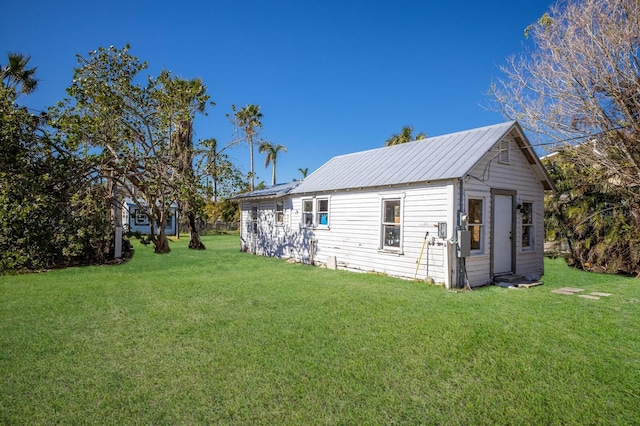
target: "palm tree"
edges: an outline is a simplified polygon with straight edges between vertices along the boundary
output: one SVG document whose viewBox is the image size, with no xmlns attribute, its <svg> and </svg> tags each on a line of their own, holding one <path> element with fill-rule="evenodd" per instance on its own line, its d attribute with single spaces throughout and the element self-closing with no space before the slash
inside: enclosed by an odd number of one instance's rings
<svg viewBox="0 0 640 426">
<path fill-rule="evenodd" d="M 270 143 L 265 141 L 260 144 L 259 149 L 259 153 L 266 153 L 265 168 L 267 168 L 271 162 L 272 164 L 272 185 L 276 185 L 276 168 L 277 156 L 279 152 L 287 152 L 286 147 L 280 144 L 276 145 Z"/>
<path fill-rule="evenodd" d="M 260 111 L 260 106 L 258 105 L 249 104 L 237 111 L 235 105 L 232 105 L 232 109 L 234 113 L 236 125 L 244 132 L 245 138 L 250 148 L 250 173 L 251 175 L 250 190 L 253 191 L 255 187 L 254 156 L 253 139 L 257 132 L 257 128 L 262 128 L 262 124 L 261 120 L 263 115 Z"/>
<path fill-rule="evenodd" d="M 173 158 L 180 178 L 185 186 L 184 198 L 182 207 L 188 219 L 190 230 L 190 237 L 189 248 L 200 250 L 205 249 L 198 232 L 196 222 L 197 211 L 200 200 L 196 189 L 197 185 L 196 178 L 193 168 L 193 162 L 195 154 L 193 140 L 193 124 L 195 112 L 201 113 L 205 111 L 207 97 L 206 87 L 200 79 L 187 80 L 176 78 L 167 80 L 168 88 L 176 97 L 178 110 L 174 120 L 175 130 L 172 135 L 171 141 Z"/>
<path fill-rule="evenodd" d="M 19 53 L 8 53 L 8 64 L 1 68 L 0 69 L 0 79 L 6 87 L 14 88 L 18 94 L 28 94 L 34 91 L 37 85 L 38 81 L 35 77 L 36 68 L 27 69 L 26 67 L 30 59 L 30 56 L 25 56 Z"/>
<path fill-rule="evenodd" d="M 222 155 L 218 151 L 217 143 L 217 139 L 213 138 L 209 138 L 200 142 L 206 148 L 205 155 L 207 159 L 207 163 L 206 167 L 208 175 L 212 177 L 213 183 L 213 196 L 214 202 L 217 202 L 218 188 L 218 175 L 219 177 L 218 162 L 219 156 Z"/>
<path fill-rule="evenodd" d="M 307 177 L 308 173 L 308 167 L 303 169 L 301 168 L 298 169 L 302 175 L 302 178 L 305 179 Z"/>
<path fill-rule="evenodd" d="M 406 143 L 411 141 L 418 140 L 426 138 L 426 134 L 420 131 L 414 138 L 413 134 L 413 125 L 405 125 L 401 130 L 400 134 L 395 134 L 388 138 L 385 143 L 385 146 L 389 146 Z"/>
</svg>

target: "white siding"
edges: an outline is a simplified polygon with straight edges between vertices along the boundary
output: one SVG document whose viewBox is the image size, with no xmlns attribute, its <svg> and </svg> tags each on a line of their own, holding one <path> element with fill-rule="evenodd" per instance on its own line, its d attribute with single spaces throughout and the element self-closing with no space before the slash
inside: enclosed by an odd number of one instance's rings
<svg viewBox="0 0 640 426">
<path fill-rule="evenodd" d="M 289 257 L 292 250 L 292 232 L 290 227 L 292 211 L 291 208 L 291 198 L 287 198 L 250 201 L 243 201 L 241 207 L 240 232 L 241 230 L 241 250 L 265 256 L 278 257 Z M 276 220 L 276 201 L 284 201 L 284 220 L 282 224 L 278 224 Z M 257 208 L 257 232 L 254 233 L 252 213 L 252 208 Z"/>
<path fill-rule="evenodd" d="M 297 260 L 307 261 L 309 257 L 308 248 L 311 240 L 315 242 L 314 263 L 325 264 L 330 256 L 335 256 L 337 268 L 359 271 L 374 272 L 412 279 L 416 276 L 417 263 L 427 231 L 429 244 L 425 245 L 417 275 L 418 279 L 433 278 L 437 283 L 448 284 L 450 267 L 446 252 L 454 228 L 452 208 L 452 194 L 453 186 L 449 184 L 436 184 L 410 188 L 396 189 L 349 191 L 332 193 L 330 197 L 330 222 L 328 228 L 305 229 L 302 225 L 302 201 L 313 197 L 293 198 L 293 212 L 300 212 L 297 218 L 293 215 L 291 229 L 298 222 L 299 236 L 296 241 L 307 245 L 301 252 L 292 254 Z M 402 198 L 402 246 L 399 252 L 382 249 L 382 201 L 386 198 Z M 446 222 L 449 234 L 447 239 L 438 238 L 437 222 Z"/>
<path fill-rule="evenodd" d="M 472 286 L 483 285 L 493 281 L 490 275 L 491 237 L 490 233 L 492 222 L 491 189 L 512 190 L 516 192 L 516 203 L 533 202 L 535 211 L 533 212 L 534 226 L 534 250 L 522 250 L 522 215 L 519 211 L 515 212 L 515 273 L 521 275 L 543 275 L 544 212 L 543 197 L 544 192 L 542 184 L 537 178 L 526 158 L 516 143 L 511 137 L 507 136 L 510 142 L 510 162 L 507 164 L 499 162 L 499 143 L 471 170 L 464 184 L 466 210 L 466 199 L 470 196 L 482 196 L 485 201 L 485 252 L 481 255 L 470 256 L 466 261 L 468 278 Z"/>
<path fill-rule="evenodd" d="M 335 257 L 337 267 L 341 269 L 381 273 L 409 279 L 416 277 L 416 269 L 427 231 L 427 241 L 417 273 L 417 279 L 431 278 L 450 287 L 456 285 L 457 263 L 454 243 L 457 228 L 460 181 L 456 179 L 378 189 L 361 189 L 339 190 L 309 195 L 295 194 L 280 198 L 284 203 L 285 224 L 276 224 L 275 208 L 277 199 L 243 200 L 241 215 L 241 246 L 243 250 L 262 255 L 295 259 L 305 263 L 326 264 Z M 466 211 L 468 197 L 481 197 L 484 201 L 484 252 L 466 258 L 466 276 L 473 287 L 492 282 L 491 269 L 492 189 L 513 191 L 516 203 L 532 202 L 534 206 L 534 250 L 522 250 L 521 243 L 522 214 L 515 212 L 515 273 L 523 275 L 543 273 L 543 187 L 524 155 L 511 136 L 507 136 L 510 142 L 509 164 L 499 162 L 499 142 L 475 165 L 463 180 L 463 204 Z M 402 242 L 400 251 L 382 250 L 382 204 L 384 198 L 398 198 L 402 200 Z M 317 200 L 321 198 L 329 198 L 329 226 L 305 227 L 303 219 L 303 199 Z M 447 222 L 447 238 L 438 238 L 437 222 Z M 257 207 L 258 215 L 257 233 L 253 232 L 251 208 Z"/>
</svg>

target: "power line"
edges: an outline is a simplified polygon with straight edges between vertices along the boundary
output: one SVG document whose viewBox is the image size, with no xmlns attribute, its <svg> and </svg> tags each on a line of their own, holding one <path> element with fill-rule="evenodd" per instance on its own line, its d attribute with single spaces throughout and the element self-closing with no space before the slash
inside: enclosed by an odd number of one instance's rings
<svg viewBox="0 0 640 426">
<path fill-rule="evenodd" d="M 611 129 L 603 130 L 602 131 L 586 135 L 578 136 L 573 137 L 560 140 L 542 143 L 539 143 L 535 145 L 529 144 L 523 146 L 533 148 L 546 146 L 559 145 L 564 144 L 576 140 L 595 137 L 603 134 L 619 130 L 625 129 L 631 127 L 631 123 L 626 125 L 622 125 Z"/>
</svg>

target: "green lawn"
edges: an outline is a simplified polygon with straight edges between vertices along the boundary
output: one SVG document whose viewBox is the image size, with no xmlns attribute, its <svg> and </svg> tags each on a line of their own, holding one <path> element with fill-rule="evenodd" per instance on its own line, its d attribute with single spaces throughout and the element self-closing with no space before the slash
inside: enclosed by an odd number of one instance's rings
<svg viewBox="0 0 640 426">
<path fill-rule="evenodd" d="M 633 278 L 589 274 L 567 268 L 562 260 L 546 261 L 545 285 L 521 291 L 492 287 L 466 292 L 451 292 L 435 286 L 374 275 L 333 271 L 240 253 L 237 236 L 205 237 L 206 252 L 187 251 L 185 239 L 173 244 L 169 255 L 154 255 L 151 248 L 137 245 L 133 259 L 124 265 L 75 268 L 30 275 L 0 277 L 0 424 L 419 424 L 640 424 L 640 282 Z M 555 294 L 550 291 L 565 285 L 613 294 L 597 301 Z"/>
</svg>

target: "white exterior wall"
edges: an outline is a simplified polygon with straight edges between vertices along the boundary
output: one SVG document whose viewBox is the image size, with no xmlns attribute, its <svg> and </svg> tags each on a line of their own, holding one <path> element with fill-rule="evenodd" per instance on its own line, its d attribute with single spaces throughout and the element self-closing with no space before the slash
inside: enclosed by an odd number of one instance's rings
<svg viewBox="0 0 640 426">
<path fill-rule="evenodd" d="M 432 278 L 438 283 L 447 284 L 449 280 L 449 268 L 447 256 L 447 240 L 442 240 L 437 237 L 437 222 L 447 222 L 448 231 L 452 229 L 451 213 L 452 185 L 435 185 L 398 189 L 352 191 L 334 194 L 330 198 L 330 226 L 326 228 L 317 227 L 314 232 L 317 245 L 315 260 L 319 263 L 326 263 L 330 256 L 335 256 L 337 266 L 342 269 L 382 273 L 394 276 L 413 279 L 416 275 L 417 262 L 424 242 L 426 232 L 429 232 L 428 243 L 433 239 L 435 244 L 425 244 L 417 274 L 418 279 Z M 382 248 L 382 207 L 383 199 L 397 199 L 401 199 L 401 249 L 397 251 Z M 302 203 L 303 197 L 293 202 Z"/>
<path fill-rule="evenodd" d="M 454 288 L 457 284 L 457 265 L 455 245 L 451 241 L 457 238 L 460 180 L 391 188 L 352 190 L 319 194 L 286 196 L 281 199 L 243 200 L 241 210 L 241 250 L 261 255 L 294 259 L 301 262 L 332 265 L 335 258 L 335 264 L 339 269 L 381 273 L 408 279 L 416 278 L 416 268 L 426 233 L 430 244 L 425 245 L 417 275 L 418 279 L 432 278 L 436 282 Z M 513 191 L 516 203 L 531 202 L 534 208 L 534 249 L 522 249 L 522 214 L 515 210 L 515 256 L 513 273 L 521 275 L 543 275 L 544 220 L 543 187 L 526 158 L 514 140 L 507 136 L 510 141 L 510 162 L 505 164 L 498 161 L 499 143 L 468 173 L 463 182 L 463 211 L 468 211 L 468 198 L 483 198 L 483 253 L 475 253 L 465 259 L 467 279 L 472 287 L 493 283 L 491 264 L 492 198 L 491 189 Z M 402 250 L 397 252 L 382 249 L 382 201 L 386 198 L 400 198 L 402 202 Z M 329 226 L 303 227 L 303 199 L 315 200 L 322 198 L 329 199 Z M 277 200 L 284 201 L 284 222 L 277 225 L 275 209 Z M 437 222 L 447 222 L 447 239 L 438 238 Z M 258 208 L 257 233 L 253 233 L 251 210 L 254 206 Z"/>
<path fill-rule="evenodd" d="M 515 211 L 515 274 L 524 275 L 543 275 L 544 211 L 544 190 L 542 184 L 536 177 L 529 163 L 514 140 L 509 135 L 510 144 L 510 160 L 508 164 L 500 163 L 497 157 L 499 149 L 499 143 L 470 171 L 469 176 L 463 184 L 465 194 L 464 209 L 468 206 L 467 202 L 470 197 L 481 197 L 484 201 L 484 222 L 485 226 L 484 241 L 484 253 L 472 255 L 466 259 L 466 268 L 469 281 L 472 286 L 484 285 L 492 282 L 493 278 L 490 273 L 492 215 L 491 194 L 491 189 L 511 190 L 516 192 L 515 198 L 518 205 L 524 202 L 532 202 L 534 209 L 533 215 L 534 227 L 534 249 L 522 249 L 522 215 L 519 211 Z"/>
<path fill-rule="evenodd" d="M 243 201 L 241 205 L 240 230 L 241 240 L 241 250 L 265 256 L 278 257 L 286 258 L 291 256 L 292 251 L 296 251 L 294 245 L 295 240 L 290 227 L 292 211 L 290 198 L 281 198 L 279 199 L 273 199 L 249 201 Z M 281 200 L 284 204 L 283 208 L 284 218 L 283 222 L 279 224 L 276 220 L 276 202 Z M 257 207 L 257 223 L 256 232 L 254 232 L 252 209 Z"/>
<path fill-rule="evenodd" d="M 359 190 L 285 198 L 285 222 L 283 226 L 275 226 L 275 199 L 258 202 L 243 201 L 241 216 L 241 233 L 243 249 L 252 252 L 251 215 L 251 206 L 258 206 L 259 225 L 255 253 L 263 255 L 281 257 L 291 257 L 301 262 L 310 263 L 312 253 L 314 264 L 327 264 L 331 257 L 335 257 L 336 267 L 346 270 L 381 273 L 404 278 L 425 280 L 428 276 L 438 283 L 449 286 L 451 266 L 448 254 L 451 249 L 450 241 L 455 230 L 453 205 L 454 201 L 453 183 L 445 182 L 436 184 L 398 188 Z M 382 249 L 382 203 L 385 198 L 401 198 L 401 250 L 395 251 Z M 315 199 L 329 198 L 329 226 L 303 227 L 302 200 Z M 447 222 L 447 239 L 438 238 L 437 222 Z M 417 262 L 422 250 L 422 256 L 419 268 Z M 422 249 L 427 231 L 427 242 Z"/>
<path fill-rule="evenodd" d="M 151 226 L 146 215 L 144 215 L 147 221 L 143 224 L 136 224 L 135 210 L 137 210 L 137 205 L 135 204 L 124 202 L 121 209 L 121 218 L 123 231 L 140 232 L 145 235 L 150 233 Z M 171 236 L 177 235 L 178 221 L 178 213 L 176 207 L 170 207 L 171 220 L 165 227 L 165 231 L 166 235 Z M 154 224 L 153 232 L 156 232 Z"/>
</svg>

